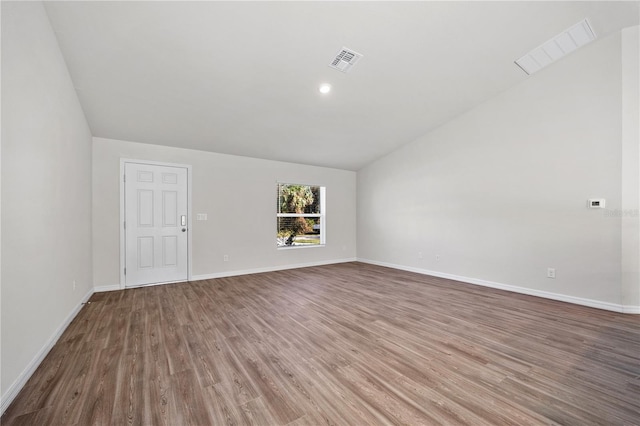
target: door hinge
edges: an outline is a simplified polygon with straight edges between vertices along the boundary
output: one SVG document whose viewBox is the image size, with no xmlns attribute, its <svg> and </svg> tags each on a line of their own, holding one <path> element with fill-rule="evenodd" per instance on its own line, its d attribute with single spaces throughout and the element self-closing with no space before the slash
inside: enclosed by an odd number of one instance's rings
<svg viewBox="0 0 640 426">
<path fill-rule="evenodd" d="M 126 182 L 126 174 L 124 174 L 123 177 L 123 182 Z"/>
<path fill-rule="evenodd" d="M 125 230 L 126 228 L 126 222 L 127 221 L 123 222 L 124 228 Z"/>
<path fill-rule="evenodd" d="M 126 266 L 124 269 L 124 275 L 126 275 Z"/>
</svg>

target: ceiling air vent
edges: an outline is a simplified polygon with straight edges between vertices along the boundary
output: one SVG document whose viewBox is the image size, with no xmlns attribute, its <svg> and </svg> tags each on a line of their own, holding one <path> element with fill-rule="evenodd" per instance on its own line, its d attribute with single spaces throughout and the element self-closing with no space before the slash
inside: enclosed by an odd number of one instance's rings
<svg viewBox="0 0 640 426">
<path fill-rule="evenodd" d="M 596 37 L 586 18 L 570 28 L 557 35 L 543 44 L 514 62 L 524 71 L 530 75 L 549 65 L 564 56 L 572 52 L 578 48 L 594 40 Z"/>
<path fill-rule="evenodd" d="M 345 47 L 339 50 L 335 57 L 329 65 L 330 67 L 345 73 L 349 71 L 358 60 L 363 57 L 363 55 Z"/>
</svg>

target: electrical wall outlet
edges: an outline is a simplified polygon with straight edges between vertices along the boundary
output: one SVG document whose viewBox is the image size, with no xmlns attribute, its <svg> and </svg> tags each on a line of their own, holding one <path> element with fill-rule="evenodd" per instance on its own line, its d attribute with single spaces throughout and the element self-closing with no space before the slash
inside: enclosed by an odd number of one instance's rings
<svg viewBox="0 0 640 426">
<path fill-rule="evenodd" d="M 555 268 L 548 268 L 547 271 L 547 277 L 550 278 L 555 279 L 556 277 L 556 272 Z"/>
<path fill-rule="evenodd" d="M 223 261 L 226 262 L 230 261 L 229 260 L 229 255 L 226 255 L 226 253 L 223 257 Z"/>
<path fill-rule="evenodd" d="M 418 259 L 422 259 L 423 257 L 423 256 L 422 252 L 418 252 Z"/>
<path fill-rule="evenodd" d="M 438 253 L 435 257 L 436 262 L 437 261 L 440 261 L 440 256 Z"/>
</svg>

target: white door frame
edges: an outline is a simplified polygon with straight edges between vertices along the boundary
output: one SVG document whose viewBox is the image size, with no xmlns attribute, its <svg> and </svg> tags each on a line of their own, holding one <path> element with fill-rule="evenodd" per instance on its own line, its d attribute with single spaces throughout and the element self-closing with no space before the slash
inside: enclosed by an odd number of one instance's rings
<svg viewBox="0 0 640 426">
<path fill-rule="evenodd" d="M 120 235 L 120 289 L 126 289 L 126 279 L 124 271 L 126 263 L 126 239 L 124 226 L 125 218 L 125 183 L 124 179 L 125 173 L 125 163 L 131 163 L 150 165 L 187 168 L 187 206 L 188 212 L 187 241 L 187 278 L 190 282 L 192 278 L 192 237 L 191 239 L 192 227 L 192 166 L 183 164 L 170 163 L 154 161 L 129 159 L 120 158 L 120 171 L 119 175 L 120 185 L 120 219 L 119 223 Z M 157 283 L 160 284 L 167 284 L 171 282 Z"/>
</svg>

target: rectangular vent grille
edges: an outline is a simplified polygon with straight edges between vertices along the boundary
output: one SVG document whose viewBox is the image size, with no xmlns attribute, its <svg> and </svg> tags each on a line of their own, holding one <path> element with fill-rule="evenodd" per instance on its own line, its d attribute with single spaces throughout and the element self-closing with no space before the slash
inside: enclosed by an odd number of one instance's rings
<svg viewBox="0 0 640 426">
<path fill-rule="evenodd" d="M 345 73 L 349 71 L 358 61 L 363 55 L 345 47 L 343 47 L 336 55 L 329 65 L 330 67 Z"/>
<path fill-rule="evenodd" d="M 597 37 L 586 19 L 559 34 L 514 62 L 524 71 L 530 75 L 549 65 L 554 62 L 584 45 L 594 40 Z"/>
</svg>

